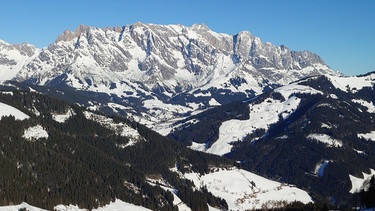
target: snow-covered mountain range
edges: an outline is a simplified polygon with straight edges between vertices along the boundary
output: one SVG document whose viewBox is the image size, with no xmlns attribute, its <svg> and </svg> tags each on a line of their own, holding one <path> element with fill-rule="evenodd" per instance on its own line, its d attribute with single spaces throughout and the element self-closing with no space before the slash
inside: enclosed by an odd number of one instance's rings
<svg viewBox="0 0 375 211">
<path fill-rule="evenodd" d="M 131 25 L 110 28 L 80 26 L 74 31 L 65 31 L 47 48 L 40 49 L 28 44 L 13 45 L 0 40 L 0 84 L 4 88 L 0 95 L 13 95 L 14 89 L 26 89 L 77 104 L 88 109 L 89 111 L 78 112 L 68 108 L 49 117 L 53 123 L 64 125 L 66 121 L 82 118 L 94 128 L 94 122 L 100 123 L 102 131 L 111 130 L 113 135 L 128 140 L 113 144 L 116 149 L 129 150 L 151 143 L 146 141 L 140 145 L 139 140 L 145 140 L 137 131 L 140 128 L 132 127 L 116 119 L 107 118 L 95 112 L 100 111 L 107 114 L 118 114 L 131 120 L 127 121 L 142 123 L 162 135 L 166 135 L 196 151 L 189 150 L 187 154 L 195 158 L 184 163 L 186 156 L 181 159 L 180 171 L 170 166 L 168 172 L 179 174 L 181 180 L 191 179 L 194 189 L 206 194 L 207 191 L 216 197 L 224 198 L 231 209 L 245 210 L 259 207 L 273 200 L 291 202 L 294 194 L 304 196 L 300 200 L 306 203 L 312 200 L 346 208 L 353 205 L 353 195 L 364 189 L 375 168 L 375 72 L 360 76 L 346 77 L 330 69 L 319 56 L 308 51 L 292 51 L 286 46 L 275 46 L 245 31 L 232 35 L 217 33 L 202 24 L 187 26 L 136 23 Z M 237 167 L 205 169 L 207 172 L 183 171 L 185 167 L 201 165 L 193 162 L 196 158 L 189 154 L 198 151 L 219 155 L 236 163 Z M 158 175 L 156 180 L 152 175 L 144 180 L 149 185 L 156 185 L 171 192 L 175 199 L 171 205 L 179 206 L 180 210 L 187 207 L 185 197 L 182 201 L 178 197 L 184 197 L 176 193 L 177 186 L 173 186 Z M 26 114 L 15 107 L 0 102 L 0 118 L 10 112 L 25 125 L 33 121 L 33 114 L 39 118 L 38 111 L 31 107 Z M 18 138 L 37 143 L 39 139 L 48 140 L 50 133 L 42 124 L 29 126 Z M 310 194 L 287 184 L 295 184 Z M 253 172 L 276 181 L 260 178 Z M 231 183 L 234 178 L 238 186 Z"/>
<path fill-rule="evenodd" d="M 276 87 L 312 75 L 337 75 L 323 61 L 319 56 L 307 51 L 291 51 L 287 46 L 275 46 L 245 31 L 232 35 L 216 33 L 203 24 L 197 24 L 189 27 L 180 25 L 161 25 L 137 23 L 121 27 L 103 28 L 80 26 L 74 31 L 64 31 L 48 48 L 38 49 L 28 44 L 11 45 L 3 41 L 0 42 L 0 81 L 13 80 L 38 85 L 57 87 L 70 87 L 80 90 L 106 93 L 113 96 L 112 104 L 92 101 L 98 108 L 109 107 L 115 110 L 126 111 L 127 115 L 161 131 L 162 127 L 168 128 L 171 120 L 214 106 L 252 97 L 272 87 Z M 169 133 L 167 128 L 163 133 Z"/>
</svg>

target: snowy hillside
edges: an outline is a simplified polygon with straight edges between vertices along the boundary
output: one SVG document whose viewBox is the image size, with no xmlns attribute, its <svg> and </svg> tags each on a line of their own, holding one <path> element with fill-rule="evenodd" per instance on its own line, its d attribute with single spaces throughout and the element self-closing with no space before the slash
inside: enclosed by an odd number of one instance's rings
<svg viewBox="0 0 375 211">
<path fill-rule="evenodd" d="M 214 154 L 221 155 L 229 153 L 232 148 L 231 142 L 241 141 L 248 135 L 260 129 L 268 130 L 271 125 L 279 121 L 281 116 L 282 120 L 287 120 L 289 115 L 297 109 L 300 103 L 301 99 L 295 96 L 296 93 L 319 94 L 323 93 L 310 87 L 294 84 L 290 84 L 274 90 L 284 96 L 284 100 L 274 99 L 270 97 L 257 104 L 251 104 L 249 107 L 249 114 L 250 118 L 246 120 L 241 120 L 235 119 L 223 122 L 220 127 L 219 138 L 208 148 L 193 146 L 192 148 Z M 254 137 L 255 140 L 261 137 Z"/>
<path fill-rule="evenodd" d="M 20 120 L 28 119 L 30 117 L 23 112 L 13 107 L 6 104 L 0 102 L 0 119 L 5 116 L 13 116 L 15 119 Z"/>
<path fill-rule="evenodd" d="M 227 202 L 230 210 L 250 210 L 255 209 L 283 207 L 287 203 L 298 201 L 302 202 L 306 204 L 313 201 L 312 200 L 308 193 L 291 185 L 278 183 L 241 169 L 234 168 L 227 170 L 218 169 L 210 174 L 200 175 L 196 173 L 191 173 L 185 174 L 185 177 L 192 180 L 197 187 L 205 187 L 215 195 L 224 198 Z"/>
<path fill-rule="evenodd" d="M 17 119 L 24 117 L 28 121 L 16 121 L 10 118 L 0 120 L 0 152 L 0 166 L 6 169 L 0 178 L 1 187 L 0 192 L 0 210 L 18 210 L 24 208 L 31 210 L 87 210 L 135 210 L 151 210 L 179 208 L 179 210 L 243 210 L 265 206 L 274 207 L 282 207 L 295 200 L 305 203 L 313 202 L 308 193 L 294 186 L 276 182 L 235 167 L 235 162 L 218 156 L 194 151 L 147 128 L 140 124 L 118 116 L 110 117 L 97 112 L 90 111 L 85 108 L 52 98 L 38 92 L 22 91 L 10 86 L 10 90 L 0 91 L 1 111 L 7 111 L 3 116 L 14 115 Z M 28 110 L 29 116 L 14 107 Z"/>
<path fill-rule="evenodd" d="M 301 188 L 307 189 L 311 193 L 326 197 L 335 197 L 337 205 L 346 206 L 357 197 L 350 194 L 357 192 L 358 186 L 351 183 L 363 183 L 363 178 L 355 179 L 364 172 L 374 168 L 375 156 L 374 152 L 375 146 L 375 116 L 373 111 L 375 103 L 375 72 L 363 76 L 351 77 L 321 76 L 309 77 L 278 88 L 253 98 L 227 106 L 223 106 L 203 112 L 178 123 L 169 136 L 183 143 L 192 149 L 219 155 L 236 160 L 240 166 L 259 175 L 275 179 L 282 182 L 294 184 Z M 365 175 L 364 179 L 369 178 Z"/>
<path fill-rule="evenodd" d="M 131 211 L 149 211 L 150 209 L 124 202 L 120 200 L 116 199 L 115 201 L 103 207 L 102 207 L 95 209 L 91 209 L 94 211 L 118 211 L 122 210 Z M 17 211 L 23 209 L 25 209 L 29 211 L 47 211 L 44 209 L 38 208 L 34 206 L 32 206 L 24 202 L 24 203 L 18 205 L 6 206 L 0 206 L 0 211 Z M 77 206 L 73 205 L 58 205 L 54 207 L 54 210 L 59 211 L 85 211 L 88 209 L 81 209 Z"/>
</svg>

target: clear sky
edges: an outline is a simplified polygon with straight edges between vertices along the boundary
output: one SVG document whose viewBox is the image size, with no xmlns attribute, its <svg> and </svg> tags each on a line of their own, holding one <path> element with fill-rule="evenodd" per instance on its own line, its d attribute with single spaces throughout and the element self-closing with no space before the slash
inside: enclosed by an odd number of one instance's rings
<svg viewBox="0 0 375 211">
<path fill-rule="evenodd" d="M 246 30 L 261 38 L 265 42 L 270 42 L 275 45 L 284 44 L 292 50 L 308 50 L 318 54 L 333 69 L 348 75 L 362 74 L 371 71 L 375 71 L 375 0 L 96 0 L 65 0 L 61 1 L 47 0 L 0 0 L 0 39 L 12 44 L 26 42 L 39 47 L 46 47 L 55 40 L 60 33 L 67 29 L 74 30 L 80 24 L 99 27 L 108 27 L 128 25 L 138 21 L 146 23 L 165 24 L 180 24 L 189 26 L 195 23 L 203 23 L 216 32 L 234 34 Z"/>
</svg>

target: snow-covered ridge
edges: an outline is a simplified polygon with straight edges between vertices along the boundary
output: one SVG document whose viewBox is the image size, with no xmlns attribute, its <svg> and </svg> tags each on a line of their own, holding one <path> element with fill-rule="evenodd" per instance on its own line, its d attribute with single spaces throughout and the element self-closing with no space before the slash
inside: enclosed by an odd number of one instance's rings
<svg viewBox="0 0 375 211">
<path fill-rule="evenodd" d="M 223 198 L 227 201 L 229 210 L 243 210 L 260 209 L 265 207 L 269 208 L 282 207 L 284 202 L 300 201 L 304 203 L 312 202 L 312 200 L 308 193 L 291 185 L 275 182 L 241 169 L 234 168 L 228 170 L 218 169 L 209 174 L 201 175 L 194 173 L 186 173 L 184 176 L 189 179 L 192 180 L 197 187 L 205 187 L 216 196 Z"/>
<path fill-rule="evenodd" d="M 52 117 L 54 120 L 60 123 L 64 123 L 66 120 L 75 115 L 76 115 L 73 109 L 70 108 L 65 114 L 53 114 Z"/>
<path fill-rule="evenodd" d="M 365 87 L 373 87 L 375 83 L 375 75 L 374 73 L 366 76 L 362 76 L 358 77 L 359 76 L 345 77 L 341 77 L 337 76 L 327 75 L 328 78 L 335 87 L 343 91 L 348 92 L 355 93 Z"/>
<path fill-rule="evenodd" d="M 149 211 L 151 210 L 140 206 L 124 202 L 118 199 L 117 199 L 109 204 L 102 207 L 97 208 L 92 210 L 97 211 L 118 211 L 122 210 L 131 211 Z M 0 211 L 16 211 L 20 210 L 24 208 L 29 211 L 46 211 L 45 209 L 37 208 L 39 207 L 32 206 L 24 202 L 18 205 L 4 206 L 0 207 Z M 87 209 L 81 209 L 77 206 L 73 205 L 58 205 L 54 207 L 54 210 L 59 211 L 87 211 Z"/>
<path fill-rule="evenodd" d="M 337 75 L 322 60 L 319 56 L 307 51 L 299 52 L 290 50 L 285 46 L 275 46 L 269 43 L 263 43 L 261 39 L 248 32 L 241 32 L 235 35 L 219 34 L 202 25 L 185 26 L 179 25 L 163 25 L 137 23 L 123 27 L 103 28 L 80 26 L 74 32 L 66 31 L 59 36 L 56 41 L 44 49 L 36 49 L 29 46 L 19 47 L 4 43 L 0 44 L 0 55 L 4 54 L 9 68 L 0 70 L 0 79 L 11 79 L 19 81 L 29 80 L 39 85 L 66 85 L 76 89 L 113 94 L 123 99 L 121 105 L 128 107 L 132 105 L 128 98 L 139 98 L 142 113 L 133 118 L 142 117 L 142 123 L 150 127 L 156 127 L 162 122 L 169 122 L 178 115 L 183 116 L 188 112 L 200 111 L 222 103 L 219 99 L 231 97 L 227 92 L 239 94 L 250 97 L 254 94 L 261 94 L 264 88 L 270 85 L 284 85 L 307 76 L 324 74 Z M 169 101 L 180 94 L 194 96 L 181 102 Z M 164 127 L 163 134 L 169 133 Z M 153 100 L 144 96 L 154 96 Z M 212 89 L 220 93 L 211 93 Z M 218 90 L 227 90 L 222 92 Z"/>
<path fill-rule="evenodd" d="M 340 140 L 334 139 L 328 135 L 324 134 L 318 134 L 312 133 L 314 134 L 309 134 L 307 137 L 308 139 L 315 140 L 322 143 L 326 144 L 326 146 L 331 147 L 342 147 L 343 145 L 342 141 Z"/>
<path fill-rule="evenodd" d="M 28 115 L 23 112 L 19 110 L 18 109 L 6 104 L 0 102 L 0 121 L 3 116 L 14 116 L 16 120 L 24 120 L 30 118 Z"/>
<path fill-rule="evenodd" d="M 274 92 L 279 93 L 284 97 L 285 101 L 271 98 L 264 99 L 261 103 L 255 104 L 250 104 L 250 108 L 249 113 L 250 119 L 246 120 L 242 120 L 234 119 L 223 122 L 219 130 L 219 138 L 208 149 L 206 144 L 192 143 L 191 149 L 193 149 L 219 155 L 223 155 L 230 152 L 233 147 L 231 143 L 238 141 L 242 141 L 244 137 L 254 132 L 258 129 L 269 129 L 270 125 L 280 120 L 280 117 L 285 120 L 297 109 L 301 101 L 302 100 L 293 94 L 308 94 L 313 95 L 317 94 L 322 95 L 324 93 L 311 87 L 292 83 L 275 89 Z M 334 142 L 339 145 L 341 142 Z"/>
<path fill-rule="evenodd" d="M 17 75 L 22 68 L 30 62 L 37 57 L 40 52 L 40 50 L 29 44 L 17 44 L 13 45 L 2 41 L 0 43 L 0 83 L 13 78 Z"/>
<path fill-rule="evenodd" d="M 351 101 L 359 104 L 360 104 L 365 107 L 367 108 L 367 112 L 371 113 L 375 113 L 375 105 L 371 102 L 365 101 L 367 100 L 358 99 L 354 99 Z"/>
<path fill-rule="evenodd" d="M 286 85 L 279 88 L 275 89 L 275 92 L 278 92 L 283 95 L 284 98 L 287 99 L 293 94 L 298 94 L 296 93 L 305 94 L 309 94 L 313 95 L 314 94 L 318 94 L 323 95 L 323 92 L 322 92 L 311 87 L 297 84 L 289 84 L 291 85 Z"/>
</svg>

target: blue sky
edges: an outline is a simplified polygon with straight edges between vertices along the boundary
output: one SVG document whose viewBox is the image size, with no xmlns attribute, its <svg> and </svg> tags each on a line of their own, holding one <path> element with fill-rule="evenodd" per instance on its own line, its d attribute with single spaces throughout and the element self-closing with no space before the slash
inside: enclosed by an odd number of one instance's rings
<svg viewBox="0 0 375 211">
<path fill-rule="evenodd" d="M 30 43 L 38 47 L 46 47 L 55 40 L 60 33 L 67 29 L 74 30 L 80 24 L 99 27 L 111 27 L 128 25 L 138 21 L 147 23 L 166 24 L 180 24 L 189 26 L 195 23 L 203 23 L 213 30 L 221 33 L 234 34 L 246 30 L 261 38 L 265 42 L 270 42 L 275 45 L 284 44 L 292 50 L 308 50 L 318 54 L 333 69 L 348 75 L 362 74 L 371 71 L 375 71 L 375 0 L 250 0 L 239 0 L 235 1 L 223 0 L 127 0 L 66 0 L 62 1 L 44 0 L 0 0 L 0 39 L 12 44 L 25 42 Z"/>
</svg>

